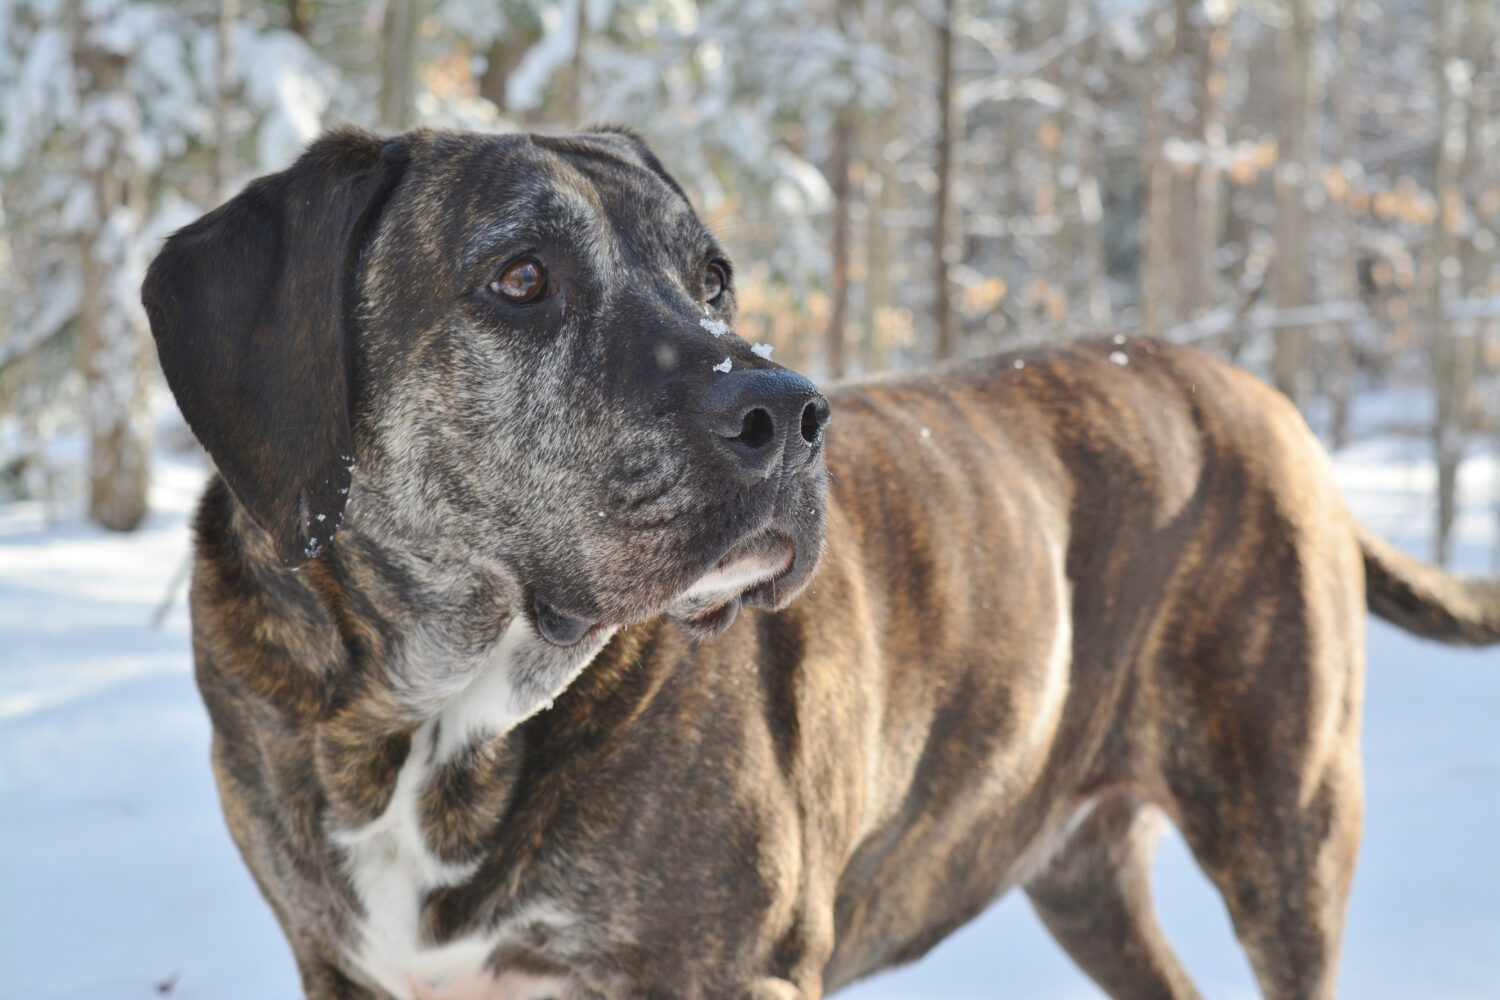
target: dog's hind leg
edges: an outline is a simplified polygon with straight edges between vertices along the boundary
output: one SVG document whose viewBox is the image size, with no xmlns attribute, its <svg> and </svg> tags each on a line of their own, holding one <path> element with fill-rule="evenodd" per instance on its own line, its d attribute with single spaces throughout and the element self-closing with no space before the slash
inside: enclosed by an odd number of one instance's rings
<svg viewBox="0 0 1500 1000">
<path fill-rule="evenodd" d="M 1203 870 L 1219 888 L 1266 1000 L 1330 1000 L 1334 996 L 1338 955 L 1361 823 L 1362 795 L 1355 741 L 1333 750 L 1333 759 L 1298 790 L 1295 778 L 1282 774 L 1253 793 L 1229 792 L 1237 802 L 1232 817 L 1220 815 L 1211 820 L 1190 811 L 1183 822 L 1183 834 Z"/>
<path fill-rule="evenodd" d="M 1330 1000 L 1334 995 L 1338 954 L 1360 823 L 1359 772 L 1351 767 L 1319 780 L 1304 803 L 1265 802 L 1264 818 L 1210 844 L 1203 829 L 1189 825 L 1183 832 L 1198 861 L 1223 894 L 1238 937 L 1246 950 L 1266 1000 Z"/>
<path fill-rule="evenodd" d="M 1043 867 L 1023 884 L 1039 917 L 1075 962 L 1115 1000 L 1188 1000 L 1200 997 L 1157 923 L 1150 888 L 1150 865 L 1166 816 L 1133 794 L 1119 793 L 1100 798 Z"/>
<path fill-rule="evenodd" d="M 1245 601 L 1234 615 L 1233 633 L 1219 632 L 1219 639 L 1244 639 L 1199 645 L 1190 654 L 1203 668 L 1177 671 L 1169 725 L 1163 733 L 1162 777 L 1176 806 L 1174 817 L 1199 865 L 1219 889 L 1266 1000 L 1332 1000 L 1340 945 L 1362 819 L 1358 732 L 1363 688 L 1363 650 L 1358 587 L 1319 589 L 1307 585 L 1301 593 L 1267 587 L 1259 600 Z M 1316 565 L 1306 571 L 1309 581 L 1318 578 Z"/>
</svg>

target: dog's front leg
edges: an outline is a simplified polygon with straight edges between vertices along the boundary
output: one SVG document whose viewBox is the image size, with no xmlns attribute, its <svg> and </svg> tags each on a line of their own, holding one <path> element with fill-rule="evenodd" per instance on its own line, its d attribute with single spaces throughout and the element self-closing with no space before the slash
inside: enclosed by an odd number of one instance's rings
<svg viewBox="0 0 1500 1000">
<path fill-rule="evenodd" d="M 308 957 L 298 953 L 297 959 L 304 992 L 307 1000 L 383 1000 L 379 995 L 352 981 L 332 963 L 321 957 Z"/>
</svg>

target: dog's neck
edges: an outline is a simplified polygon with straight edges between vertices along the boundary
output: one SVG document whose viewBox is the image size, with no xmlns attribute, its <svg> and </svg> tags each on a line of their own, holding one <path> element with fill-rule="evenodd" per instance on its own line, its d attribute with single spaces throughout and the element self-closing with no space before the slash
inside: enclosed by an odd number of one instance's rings
<svg viewBox="0 0 1500 1000">
<path fill-rule="evenodd" d="M 547 710 L 607 644 L 613 632 L 604 632 L 567 649 L 547 643 L 519 610 L 520 597 L 499 571 L 470 559 L 423 557 L 355 524 L 347 526 L 320 557 L 293 571 L 279 566 L 267 535 L 225 496 L 245 574 L 239 585 L 250 602 L 275 604 L 274 614 L 257 616 L 277 624 L 278 634 L 265 636 L 266 659 L 280 664 L 275 673 L 287 679 L 264 691 L 270 701 L 316 733 L 317 765 L 331 809 L 330 824 L 335 828 L 361 827 L 385 812 L 407 756 L 420 751 L 430 769 L 477 758 L 527 719 Z M 262 663 L 246 665 L 247 680 L 264 689 Z M 439 576 L 434 565 L 450 567 Z"/>
<path fill-rule="evenodd" d="M 518 909 L 516 921 L 531 929 L 573 917 L 519 884 L 542 863 L 551 812 L 547 807 L 514 810 L 518 797 L 554 803 L 566 801 L 557 790 L 577 782 L 576 760 L 554 749 L 561 730 L 576 745 L 608 746 L 618 707 L 634 698 L 612 696 L 641 673 L 627 674 L 619 664 L 639 661 L 634 634 L 600 657 L 612 634 L 597 635 L 573 648 L 546 643 L 526 616 L 504 608 L 506 593 L 494 575 L 479 568 L 458 569 L 434 580 L 424 563 L 355 529 L 340 534 L 322 556 L 288 576 L 314 598 L 322 617 L 305 628 L 346 651 L 322 711 L 308 730 L 321 801 L 306 817 L 321 831 L 321 863 L 332 865 L 345 908 L 333 936 L 346 941 L 341 958 L 363 980 L 403 997 L 414 981 L 460 990 L 489 985 L 488 956 L 518 936 L 497 925 L 488 907 Z M 554 721 L 552 700 L 567 691 L 597 657 L 606 669 L 557 710 L 567 718 Z M 492 885 L 503 877 L 519 887 L 499 897 L 467 891 L 472 884 Z M 489 637 L 472 632 L 474 621 L 494 622 Z M 461 631 L 452 616 L 467 618 L 469 629 Z M 463 567 L 462 561 L 449 557 L 438 564 Z M 636 687 L 641 698 L 654 689 Z"/>
</svg>

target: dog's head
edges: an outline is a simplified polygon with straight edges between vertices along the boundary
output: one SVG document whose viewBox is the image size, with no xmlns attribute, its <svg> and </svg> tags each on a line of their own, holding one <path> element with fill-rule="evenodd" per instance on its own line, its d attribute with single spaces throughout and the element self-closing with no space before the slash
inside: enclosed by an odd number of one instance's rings
<svg viewBox="0 0 1500 1000">
<path fill-rule="evenodd" d="M 731 332 L 736 301 L 732 267 L 675 182 L 637 137 L 609 130 L 564 137 L 417 132 L 386 141 L 351 129 L 319 139 L 288 171 L 266 177 L 170 239 L 150 268 L 143 295 L 165 374 L 183 412 L 243 509 L 267 533 L 288 568 L 319 557 L 340 530 L 374 540 L 440 575 L 460 562 L 492 573 L 512 615 L 524 615 L 548 642 L 561 646 L 669 611 L 700 634 L 728 626 L 742 601 L 779 608 L 801 591 L 819 561 L 824 522 L 822 440 L 828 404 L 810 382 L 770 362 Z"/>
</svg>

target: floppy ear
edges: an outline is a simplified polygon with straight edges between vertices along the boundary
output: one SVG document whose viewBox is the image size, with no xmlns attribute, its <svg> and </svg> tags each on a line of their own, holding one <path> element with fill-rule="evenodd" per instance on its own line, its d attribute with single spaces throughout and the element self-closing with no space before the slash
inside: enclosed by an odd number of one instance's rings
<svg viewBox="0 0 1500 1000">
<path fill-rule="evenodd" d="M 352 129 L 331 133 L 315 142 L 288 170 L 252 181 L 239 195 L 172 236 L 150 266 L 141 293 L 166 379 L 186 420 L 249 515 L 271 535 L 282 563 L 293 568 L 315 557 L 331 539 L 342 518 L 354 458 L 350 422 L 351 363 L 350 324 L 361 245 L 406 166 L 406 145 Z"/>
</svg>

